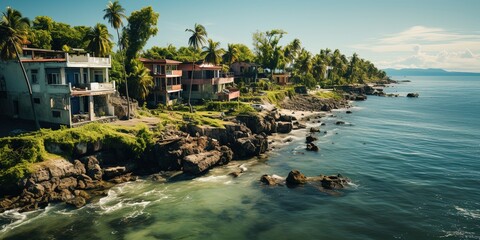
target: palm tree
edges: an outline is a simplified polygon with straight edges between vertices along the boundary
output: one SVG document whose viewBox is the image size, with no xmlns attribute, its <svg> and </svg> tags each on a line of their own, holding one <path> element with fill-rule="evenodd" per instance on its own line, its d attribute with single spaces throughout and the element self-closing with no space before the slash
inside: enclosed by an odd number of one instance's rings
<svg viewBox="0 0 480 240">
<path fill-rule="evenodd" d="M 93 52 L 94 56 L 104 56 L 108 55 L 111 51 L 112 46 L 111 45 L 111 40 L 110 40 L 112 36 L 108 31 L 107 27 L 103 24 L 97 23 L 94 27 L 90 28 L 86 34 L 84 40 L 88 41 L 87 49 L 92 52 Z"/>
<path fill-rule="evenodd" d="M 116 30 L 118 39 L 118 44 L 121 56 L 123 74 L 125 79 L 125 89 L 127 100 L 127 119 L 131 118 L 130 117 L 130 101 L 129 97 L 128 84 L 126 75 L 125 64 L 123 49 L 122 39 L 118 29 L 123 26 L 122 18 L 126 18 L 125 10 L 118 1 L 114 1 L 113 3 L 110 1 L 106 9 L 104 9 L 105 14 L 103 18 L 108 20 L 112 27 Z"/>
<path fill-rule="evenodd" d="M 232 44 L 228 44 L 228 47 L 226 51 L 222 57 L 224 62 L 225 63 L 226 63 L 230 66 L 233 62 L 237 61 L 239 57 L 239 50 L 236 45 Z"/>
<path fill-rule="evenodd" d="M 151 88 L 154 86 L 153 77 L 149 74 L 150 70 L 143 65 L 143 63 L 135 59 L 132 59 L 131 65 L 133 66 L 133 70 L 131 74 L 130 73 L 131 80 L 135 80 L 132 82 L 135 83 L 136 88 L 134 88 L 134 95 L 136 95 L 137 99 L 141 100 L 145 100 L 149 93 Z"/>
<path fill-rule="evenodd" d="M 192 33 L 188 41 L 189 46 L 193 48 L 198 51 L 205 43 L 206 41 L 207 33 L 204 26 L 196 23 L 193 29 L 187 29 L 184 31 Z M 195 51 L 192 51 L 193 58 L 192 61 L 192 70 L 190 86 L 189 91 L 188 103 L 190 108 L 190 112 L 194 112 L 191 103 L 191 94 L 193 81 L 193 77 L 195 68 Z"/>
<path fill-rule="evenodd" d="M 205 56 L 205 61 L 212 64 L 219 65 L 220 63 L 221 57 L 225 51 L 224 49 L 220 48 L 219 49 L 220 43 L 221 42 L 216 42 L 211 39 L 209 39 L 208 42 L 208 46 L 204 46 L 203 49 L 202 55 Z"/>
<path fill-rule="evenodd" d="M 13 9 L 8 7 L 6 12 L 4 12 L 1 20 L 0 21 L 0 58 L 4 60 L 12 59 L 16 56 L 22 70 L 24 77 L 28 90 L 31 103 L 31 106 L 36 128 L 40 130 L 40 126 L 37 117 L 34 104 L 32 89 L 22 61 L 20 59 L 20 55 L 18 49 L 22 50 L 21 45 L 27 40 L 28 32 L 30 26 L 30 22 L 28 18 L 24 18 L 19 11 Z"/>
</svg>

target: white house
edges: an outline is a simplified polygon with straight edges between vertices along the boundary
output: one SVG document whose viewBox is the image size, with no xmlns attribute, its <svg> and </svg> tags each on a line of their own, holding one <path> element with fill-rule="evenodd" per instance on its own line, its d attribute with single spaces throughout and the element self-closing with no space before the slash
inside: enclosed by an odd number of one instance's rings
<svg viewBox="0 0 480 240">
<path fill-rule="evenodd" d="M 93 121 L 106 121 L 114 119 L 114 109 L 109 100 L 111 94 L 115 93 L 115 82 L 109 82 L 108 70 L 111 66 L 111 58 L 104 58 L 92 57 L 81 49 L 74 53 L 60 51 L 27 48 L 23 48 L 21 59 L 32 87 L 35 108 L 38 120 L 43 124 L 74 126 Z M 0 110 L 0 114 L 10 117 L 31 120 L 33 119 L 30 100 L 28 91 L 21 68 L 17 60 L 0 62 Z"/>
</svg>

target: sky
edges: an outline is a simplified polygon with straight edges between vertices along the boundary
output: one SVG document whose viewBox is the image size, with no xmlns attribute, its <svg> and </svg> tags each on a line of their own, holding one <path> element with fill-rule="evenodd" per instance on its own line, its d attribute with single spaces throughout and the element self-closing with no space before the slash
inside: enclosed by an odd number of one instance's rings
<svg viewBox="0 0 480 240">
<path fill-rule="evenodd" d="M 221 47 L 226 47 L 228 43 L 243 43 L 252 48 L 252 34 L 257 31 L 268 31 L 274 29 L 282 29 L 288 33 L 280 42 L 283 46 L 296 38 L 300 39 L 303 47 L 314 54 L 325 48 L 338 49 L 347 56 L 357 53 L 361 57 L 369 60 L 380 68 L 441 68 L 452 71 L 480 72 L 480 1 L 476 0 L 298 0 L 243 0 L 237 1 L 215 0 L 120 0 L 120 4 L 125 8 L 127 15 L 146 6 L 152 6 L 160 15 L 157 25 L 159 30 L 157 35 L 149 40 L 145 49 L 172 44 L 177 47 L 186 46 L 189 35 L 184 29 L 193 28 L 195 22 L 204 25 L 210 38 L 221 43 Z M 108 24 L 103 18 L 103 10 L 109 1 L 103 0 L 84 0 L 80 1 L 60 0 L 0 0 L 2 12 L 9 6 L 20 11 L 23 15 L 33 20 L 36 16 L 45 15 L 52 17 L 56 21 L 67 23 L 73 26 L 80 25 L 92 26 L 99 22 Z M 114 28 L 110 28 L 110 33 L 115 36 Z"/>
</svg>

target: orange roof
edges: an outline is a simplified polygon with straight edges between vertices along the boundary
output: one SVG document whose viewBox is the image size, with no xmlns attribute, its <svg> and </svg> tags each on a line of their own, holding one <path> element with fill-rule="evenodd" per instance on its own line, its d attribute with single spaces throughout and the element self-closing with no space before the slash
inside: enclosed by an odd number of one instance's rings
<svg viewBox="0 0 480 240">
<path fill-rule="evenodd" d="M 168 64 L 180 64 L 181 62 L 173 60 L 167 59 L 151 59 L 143 58 L 139 58 L 139 62 L 140 61 L 144 63 L 151 63 Z"/>
</svg>

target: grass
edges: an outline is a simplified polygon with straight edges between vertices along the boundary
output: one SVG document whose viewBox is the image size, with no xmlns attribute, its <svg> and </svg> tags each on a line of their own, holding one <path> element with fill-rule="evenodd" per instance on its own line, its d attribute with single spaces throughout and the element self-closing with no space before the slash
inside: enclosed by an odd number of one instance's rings
<svg viewBox="0 0 480 240">
<path fill-rule="evenodd" d="M 332 99 L 339 100 L 343 99 L 343 97 L 340 92 L 334 91 L 322 91 L 318 92 L 314 95 L 320 98 L 328 99 Z"/>
<path fill-rule="evenodd" d="M 148 147 L 152 145 L 156 136 L 144 126 L 128 127 L 122 127 L 105 124 L 93 123 L 76 128 L 55 130 L 43 129 L 39 131 L 13 137 L 0 138 L 0 184 L 14 184 L 31 172 L 35 163 L 46 161 L 50 159 L 58 158 L 58 154 L 68 159 L 69 158 L 75 157 L 75 146 L 81 142 L 90 146 L 96 143 L 100 143 L 105 148 L 122 152 L 126 158 L 138 159 Z"/>
</svg>

